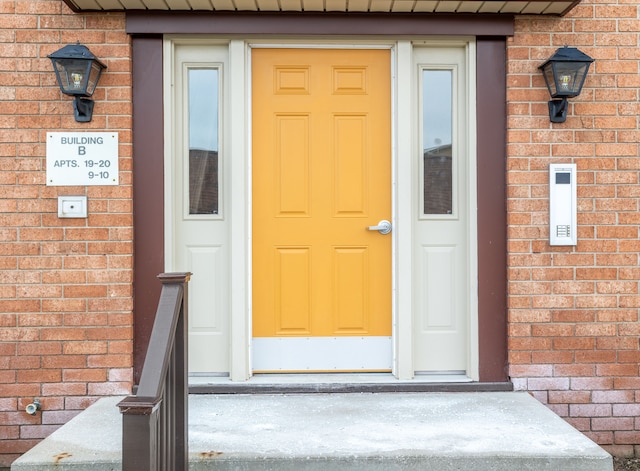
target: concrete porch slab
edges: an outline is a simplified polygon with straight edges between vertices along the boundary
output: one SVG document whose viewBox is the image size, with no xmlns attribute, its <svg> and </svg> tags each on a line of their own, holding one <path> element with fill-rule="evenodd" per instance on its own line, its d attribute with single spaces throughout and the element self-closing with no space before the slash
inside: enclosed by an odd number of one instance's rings
<svg viewBox="0 0 640 471">
<path fill-rule="evenodd" d="M 191 395 L 189 399 L 189 428 L 190 470 L 255 471 L 259 470 L 298 471 L 364 470 L 379 471 L 429 470 L 524 471 L 613 471 L 612 457 L 525 392 L 480 392 L 475 393 L 382 393 L 246 395 Z M 69 471 L 74 470 L 111 471 L 120 469 L 121 418 L 116 405 L 121 398 L 105 398 L 90 407 L 12 464 L 12 471 Z"/>
</svg>

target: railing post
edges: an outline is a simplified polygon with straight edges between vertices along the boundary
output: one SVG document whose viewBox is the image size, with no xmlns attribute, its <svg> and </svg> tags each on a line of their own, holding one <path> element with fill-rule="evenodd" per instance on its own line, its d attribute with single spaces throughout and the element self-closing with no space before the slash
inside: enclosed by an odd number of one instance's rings
<svg viewBox="0 0 640 471">
<path fill-rule="evenodd" d="M 164 286 L 169 285 L 182 285 L 182 302 L 176 325 L 172 355 L 171 368 L 175 373 L 174 375 L 169 374 L 167 380 L 167 387 L 171 387 L 174 404 L 169 408 L 173 411 L 172 426 L 168 439 L 174 441 L 174 453 L 170 456 L 174 462 L 169 468 L 178 471 L 188 471 L 188 318 L 188 283 L 191 273 L 166 273 L 158 276 Z"/>
<path fill-rule="evenodd" d="M 149 398 L 133 396 L 129 396 L 118 404 L 123 418 L 122 463 L 122 471 L 149 471 L 158 469 L 158 444 L 155 438 L 158 419 L 158 409 L 160 402 Z"/>
<path fill-rule="evenodd" d="M 167 273 L 158 276 L 163 285 L 153 328 L 137 393 L 124 399 L 118 405 L 123 416 L 122 471 L 154 471 L 159 470 L 184 471 L 188 470 L 188 381 L 187 328 L 188 304 L 187 285 L 191 273 Z"/>
</svg>

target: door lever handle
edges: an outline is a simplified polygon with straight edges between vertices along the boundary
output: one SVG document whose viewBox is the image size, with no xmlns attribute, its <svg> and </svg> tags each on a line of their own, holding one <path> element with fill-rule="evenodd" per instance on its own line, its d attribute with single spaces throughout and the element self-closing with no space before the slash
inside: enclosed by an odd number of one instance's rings
<svg viewBox="0 0 640 471">
<path fill-rule="evenodd" d="M 382 220 L 380 221 L 379 221 L 378 225 L 373 226 L 369 226 L 366 228 L 370 231 L 379 231 L 380 234 L 387 234 L 391 232 L 392 231 L 392 227 L 391 223 L 387 220 Z"/>
</svg>

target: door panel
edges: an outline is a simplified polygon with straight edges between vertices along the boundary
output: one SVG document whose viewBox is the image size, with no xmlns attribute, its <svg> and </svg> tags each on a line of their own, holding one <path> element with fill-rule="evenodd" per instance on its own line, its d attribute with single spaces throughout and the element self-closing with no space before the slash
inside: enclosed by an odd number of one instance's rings
<svg viewBox="0 0 640 471">
<path fill-rule="evenodd" d="M 416 372 L 433 373 L 447 372 L 466 374 L 470 360 L 470 320 L 473 295 L 470 291 L 470 281 L 474 275 L 470 269 L 470 239 L 475 236 L 475 228 L 470 224 L 468 143 L 466 139 L 467 93 L 464 47 L 438 48 L 415 48 L 414 53 L 414 69 L 416 73 L 421 106 L 420 112 L 422 129 L 419 188 L 419 213 L 415 223 L 414 238 L 415 267 L 414 354 L 414 368 Z"/>
<path fill-rule="evenodd" d="M 172 114 L 175 126 L 173 148 L 170 159 L 170 183 L 166 189 L 167 205 L 170 209 L 169 223 L 166 235 L 170 248 L 166 269 L 172 271 L 187 271 L 192 273 L 189 289 L 189 373 L 226 374 L 229 370 L 229 313 L 230 307 L 228 221 L 224 209 L 225 146 L 219 123 L 224 119 L 223 94 L 225 68 L 229 49 L 224 46 L 176 44 L 173 73 L 175 110 Z"/>
<path fill-rule="evenodd" d="M 365 351 L 368 337 L 384 337 L 385 360 L 377 368 L 369 365 L 365 369 L 389 369 L 391 364 L 391 236 L 366 229 L 382 219 L 391 219 L 390 54 L 389 50 L 254 49 L 252 53 L 253 123 L 253 209 L 253 337 L 262 339 L 254 343 L 254 362 L 258 369 L 274 370 L 289 369 L 362 369 L 362 361 L 351 367 L 328 360 L 329 342 L 295 343 L 301 354 L 326 358 L 326 362 L 309 359 L 304 367 L 274 361 L 266 366 L 262 360 L 285 344 L 282 351 L 289 351 L 292 338 L 345 337 L 340 345 L 349 345 L 343 354 L 356 358 L 354 350 Z M 356 337 L 351 344 L 348 337 Z"/>
</svg>

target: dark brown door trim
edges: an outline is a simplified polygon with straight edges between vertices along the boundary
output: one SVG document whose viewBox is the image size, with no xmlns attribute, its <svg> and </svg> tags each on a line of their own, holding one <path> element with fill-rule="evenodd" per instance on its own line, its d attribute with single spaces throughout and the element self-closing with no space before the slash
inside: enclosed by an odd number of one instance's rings
<svg viewBox="0 0 640 471">
<path fill-rule="evenodd" d="M 157 33 L 195 33 L 202 32 L 228 34 L 233 27 L 221 21 L 221 17 L 234 19 L 235 33 L 254 34 L 267 30 L 279 35 L 294 34 L 291 29 L 287 30 L 278 19 L 295 17 L 296 15 L 273 15 L 274 24 L 267 27 L 267 15 L 185 15 L 169 13 L 159 15 L 127 13 L 127 30 L 133 34 L 133 77 L 134 229 L 135 233 L 134 286 L 134 382 L 138 381 L 144 359 L 161 287 L 155 276 L 164 271 L 164 168 L 164 156 L 162 90 L 162 37 Z M 507 382 L 506 233 L 506 36 L 513 32 L 512 19 L 509 33 L 499 34 L 497 29 L 492 36 L 477 37 L 477 70 L 478 234 L 479 342 L 480 382 Z M 351 23 L 350 34 L 379 35 L 437 34 L 426 26 L 434 22 L 425 20 L 421 33 L 415 32 L 417 15 L 403 17 L 407 27 L 402 29 L 402 21 L 394 15 L 376 16 L 376 20 Z M 325 34 L 344 34 L 345 22 L 339 28 L 332 24 L 332 15 L 317 16 L 297 15 L 299 23 L 294 29 L 312 35 L 324 27 Z M 449 34 L 464 35 L 475 34 L 460 22 Z M 484 30 L 483 16 L 475 16 L 476 30 Z M 256 23 L 256 16 L 263 18 Z M 294 21 L 287 26 L 293 28 Z"/>
<path fill-rule="evenodd" d="M 506 38 L 477 38 L 477 134 L 478 268 L 479 366 L 480 380 L 484 382 L 498 382 L 508 380 L 507 371 L 507 291 L 506 198 Z"/>
<path fill-rule="evenodd" d="M 126 31 L 130 34 L 208 34 L 227 35 L 234 34 L 277 35 L 281 37 L 291 35 L 322 35 L 359 36 L 366 35 L 389 36 L 428 35 L 508 36 L 514 33 L 514 20 L 512 15 L 416 14 L 398 14 L 314 13 L 244 13 L 222 12 L 136 12 L 126 13 Z"/>
<path fill-rule="evenodd" d="M 134 233 L 134 382 L 138 384 L 156 311 L 162 284 L 156 277 L 164 271 L 164 180 L 163 97 L 163 71 L 162 36 L 154 37 L 134 37 L 132 47 L 132 68 L 133 82 L 132 86 L 133 114 L 133 187 Z"/>
</svg>

